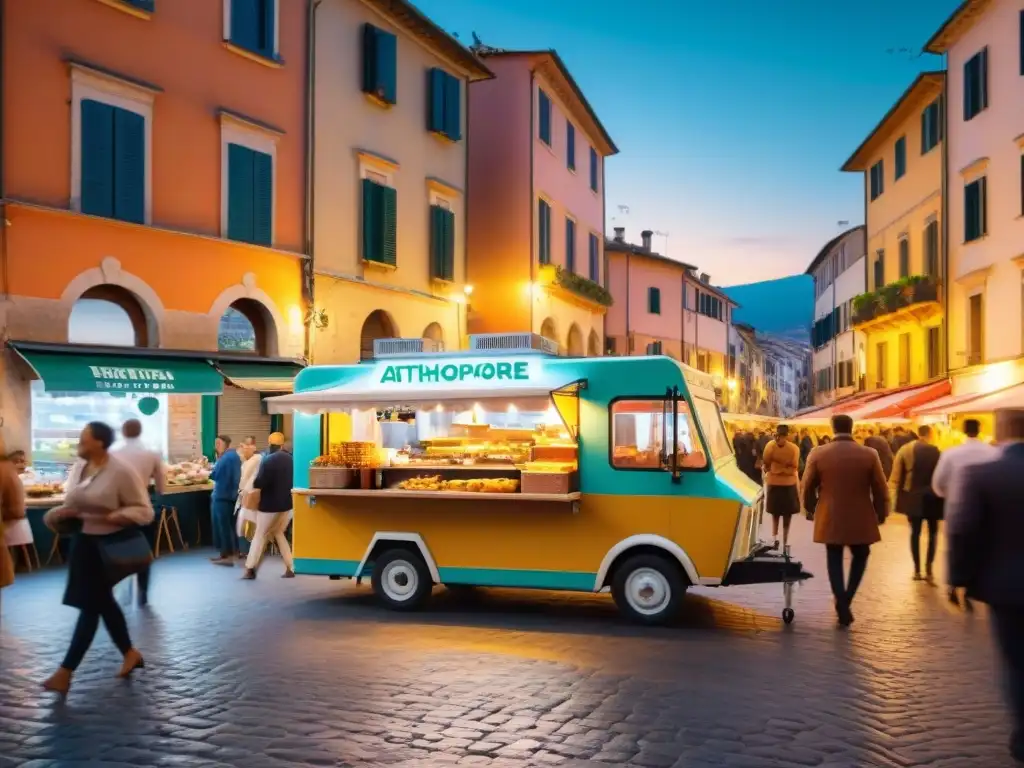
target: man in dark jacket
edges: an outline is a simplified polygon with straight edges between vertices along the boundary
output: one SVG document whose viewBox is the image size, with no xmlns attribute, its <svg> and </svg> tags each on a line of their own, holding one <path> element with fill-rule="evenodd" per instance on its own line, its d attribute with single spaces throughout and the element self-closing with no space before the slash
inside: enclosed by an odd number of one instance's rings
<svg viewBox="0 0 1024 768">
<path fill-rule="evenodd" d="M 965 467 L 949 501 L 955 512 L 947 532 L 949 538 L 950 582 L 953 587 L 966 587 L 969 597 L 987 603 L 990 607 L 995 637 L 1005 662 L 1013 721 L 1013 731 L 1010 748 L 1015 760 L 1024 764 L 1024 517 L 1021 513 L 1021 501 L 1024 497 L 1024 409 L 1003 409 L 995 413 L 997 443 L 1003 446 L 1001 454 L 992 461 Z"/>
<path fill-rule="evenodd" d="M 216 447 L 218 458 L 209 477 L 214 483 L 211 505 L 214 545 L 219 547 L 219 556 L 212 559 L 215 564 L 229 567 L 233 567 L 236 548 L 234 514 L 239 488 L 241 473 L 241 460 L 235 449 L 231 448 L 231 437 L 226 435 L 221 435 L 216 438 Z"/>
<path fill-rule="evenodd" d="M 869 428 L 868 435 L 864 441 L 864 445 L 873 449 L 878 453 L 882 466 L 884 474 L 887 480 L 891 474 L 894 456 L 889 442 L 883 437 L 876 434 L 874 430 Z"/>
<path fill-rule="evenodd" d="M 269 437 L 269 453 L 262 461 L 254 483 L 254 489 L 259 491 L 258 513 L 255 533 L 246 562 L 246 569 L 243 579 L 253 580 L 268 541 L 273 539 L 286 565 L 284 578 L 294 578 L 292 555 L 286 532 L 293 515 L 292 489 L 293 485 L 293 456 L 284 446 L 285 439 L 283 434 L 276 432 Z"/>
</svg>

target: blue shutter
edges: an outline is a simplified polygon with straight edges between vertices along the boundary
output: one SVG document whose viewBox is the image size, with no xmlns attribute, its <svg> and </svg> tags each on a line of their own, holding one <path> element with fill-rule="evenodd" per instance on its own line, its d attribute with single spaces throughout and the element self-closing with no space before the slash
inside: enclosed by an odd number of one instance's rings
<svg viewBox="0 0 1024 768">
<path fill-rule="evenodd" d="M 231 0 L 231 32 L 230 37 L 232 42 L 240 46 L 254 51 L 258 50 L 259 29 L 260 25 L 259 0 Z"/>
<path fill-rule="evenodd" d="M 599 242 L 596 235 L 591 234 L 589 238 L 589 276 L 592 281 L 598 282 L 600 278 L 599 259 Z"/>
<path fill-rule="evenodd" d="M 566 135 L 567 139 L 567 167 L 571 170 L 576 170 L 576 165 L 575 154 L 576 146 L 575 129 L 573 123 L 567 121 L 567 131 Z"/>
<path fill-rule="evenodd" d="M 273 175 L 272 156 L 259 152 L 252 152 L 253 166 L 253 228 L 252 243 L 268 246 L 272 245 L 273 185 Z"/>
<path fill-rule="evenodd" d="M 377 78 L 378 94 L 387 104 L 397 104 L 397 37 L 393 34 L 378 30 L 377 35 Z"/>
<path fill-rule="evenodd" d="M 572 219 L 566 218 L 566 256 L 565 260 L 566 270 L 571 273 L 575 273 L 575 246 L 576 242 L 575 233 L 575 223 Z"/>
<path fill-rule="evenodd" d="M 988 81 L 989 77 L 988 58 L 988 46 L 981 50 L 979 66 L 980 92 L 980 107 L 979 111 L 986 109 L 989 104 Z"/>
<path fill-rule="evenodd" d="M 660 290 L 656 287 L 650 287 L 648 290 L 648 311 L 652 314 L 660 314 Z"/>
<path fill-rule="evenodd" d="M 381 200 L 382 248 L 381 261 L 387 265 L 397 266 L 397 191 L 391 187 L 378 185 L 378 190 Z"/>
<path fill-rule="evenodd" d="M 461 82 L 458 78 L 445 73 L 444 98 L 444 134 L 453 141 L 461 141 Z"/>
<path fill-rule="evenodd" d="M 539 135 L 540 139 L 550 146 L 551 142 L 551 103 L 549 98 L 543 90 L 538 89 L 539 115 Z"/>
<path fill-rule="evenodd" d="M 278 0 L 258 0 L 259 9 L 257 9 L 259 29 L 257 41 L 258 51 L 269 58 L 273 58 L 275 54 L 274 46 L 275 36 L 275 4 Z"/>
<path fill-rule="evenodd" d="M 546 264 L 550 263 L 550 206 L 543 200 L 539 200 L 538 205 L 538 258 L 540 264 Z"/>
<path fill-rule="evenodd" d="M 592 146 L 590 149 L 590 186 L 593 191 L 598 191 L 598 157 L 596 151 Z"/>
<path fill-rule="evenodd" d="M 145 220 L 145 119 L 137 113 L 118 108 L 114 110 L 114 157 L 113 174 L 114 182 L 113 215 L 116 219 L 142 224 Z"/>
<path fill-rule="evenodd" d="M 128 0 L 131 5 L 144 11 L 153 12 L 155 9 L 155 0 Z"/>
<path fill-rule="evenodd" d="M 380 83 L 378 73 L 377 38 L 377 28 L 367 22 L 363 25 L 362 44 L 362 89 L 364 93 L 380 96 L 379 89 Z"/>
<path fill-rule="evenodd" d="M 87 214 L 109 217 L 114 216 L 114 109 L 108 105 L 92 100 L 81 100 L 81 211 Z"/>
<path fill-rule="evenodd" d="M 445 126 L 445 72 L 437 68 L 433 68 L 428 71 L 428 131 L 436 133 L 443 133 Z"/>
<path fill-rule="evenodd" d="M 253 207 L 254 171 L 253 152 L 247 148 L 233 144 L 228 144 L 228 220 L 227 235 L 228 239 L 244 242 L 252 242 L 254 230 Z"/>
</svg>

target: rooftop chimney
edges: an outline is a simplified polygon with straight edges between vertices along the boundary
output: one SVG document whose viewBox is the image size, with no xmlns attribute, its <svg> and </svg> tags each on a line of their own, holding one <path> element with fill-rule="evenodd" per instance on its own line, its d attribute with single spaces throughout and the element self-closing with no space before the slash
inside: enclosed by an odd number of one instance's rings
<svg viewBox="0 0 1024 768">
<path fill-rule="evenodd" d="M 709 284 L 710 280 L 710 275 L 707 273 L 701 273 L 699 278 L 701 283 L 708 284 Z"/>
<path fill-rule="evenodd" d="M 641 232 L 642 246 L 643 250 L 647 251 L 651 251 L 651 245 L 652 241 L 653 231 L 649 230 L 645 230 Z"/>
<path fill-rule="evenodd" d="M 614 241 L 621 243 L 625 241 L 625 227 L 614 227 Z"/>
</svg>

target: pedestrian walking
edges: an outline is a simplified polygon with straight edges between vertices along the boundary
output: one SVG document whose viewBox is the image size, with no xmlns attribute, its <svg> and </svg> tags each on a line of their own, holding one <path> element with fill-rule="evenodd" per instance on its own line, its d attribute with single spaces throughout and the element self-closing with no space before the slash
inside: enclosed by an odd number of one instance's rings
<svg viewBox="0 0 1024 768">
<path fill-rule="evenodd" d="M 848 415 L 840 414 L 832 417 L 834 440 L 817 448 L 810 454 L 803 481 L 803 497 L 808 500 L 817 497 L 816 507 L 811 512 L 814 522 L 814 542 L 826 545 L 828 575 L 840 626 L 849 626 L 855 620 L 850 607 L 865 573 L 871 545 L 881 540 L 879 526 L 884 522 L 888 508 L 888 490 L 878 455 L 875 451 L 859 444 L 853 438 L 853 419 Z M 844 576 L 844 550 L 847 546 L 852 553 L 848 580 Z"/>
<path fill-rule="evenodd" d="M 215 483 L 211 501 L 211 508 L 214 530 L 215 546 L 219 546 L 219 555 L 211 558 L 213 563 L 220 566 L 233 567 L 237 551 L 234 518 L 241 476 L 241 460 L 236 450 L 231 447 L 231 436 L 221 435 L 216 438 L 218 458 L 209 478 Z"/>
<path fill-rule="evenodd" d="M 114 454 L 135 470 L 148 493 L 151 507 L 155 508 L 155 498 L 165 494 L 166 468 L 162 454 L 147 448 L 142 441 L 142 424 L 137 418 L 125 421 L 121 430 L 124 444 L 115 449 Z M 140 606 L 148 605 L 148 597 L 151 580 L 151 567 L 147 565 L 137 573 L 137 601 Z"/>
<path fill-rule="evenodd" d="M 1010 751 L 1017 762 L 1024 763 L 1024 517 L 1021 513 L 1021 501 L 1024 497 L 1024 409 L 1003 409 L 995 412 L 996 440 L 1004 447 L 991 460 L 966 466 L 952 487 L 951 505 L 956 509 L 952 527 L 949 531 L 950 584 L 966 588 L 968 596 L 989 605 L 995 637 L 1004 662 L 1013 724 Z"/>
<path fill-rule="evenodd" d="M 15 579 L 14 560 L 5 542 L 5 528 L 26 517 L 25 490 L 15 464 L 6 454 L 6 450 L 2 438 L 0 438 L 0 590 L 13 584 Z"/>
<path fill-rule="evenodd" d="M 947 536 L 952 535 L 956 528 L 958 512 L 954 503 L 959 497 L 957 487 L 966 468 L 973 465 L 993 461 L 999 454 L 999 449 L 985 442 L 980 439 L 980 422 L 976 419 L 966 419 L 963 426 L 966 442 L 943 451 L 936 466 L 932 479 L 932 490 L 935 495 L 945 500 L 944 517 Z M 948 594 L 950 602 L 959 605 L 960 601 L 957 587 L 950 584 Z M 964 608 L 971 609 L 970 599 L 964 595 Z"/>
<path fill-rule="evenodd" d="M 138 474 L 128 463 L 109 452 L 114 439 L 114 429 L 101 422 L 91 422 L 82 431 L 78 445 L 79 460 L 69 474 L 64 504 L 46 513 L 44 523 L 57 533 L 73 532 L 74 539 L 70 548 L 64 604 L 78 609 L 80 613 L 68 650 L 58 670 L 42 684 L 44 689 L 66 696 L 74 674 L 93 640 L 101 620 L 123 658 L 117 677 L 126 678 L 144 665 L 143 655 L 133 646 L 123 612 L 113 596 L 113 588 L 120 580 L 137 571 L 151 560 L 149 545 L 139 528 L 153 521 L 153 510 Z"/>
<path fill-rule="evenodd" d="M 917 438 L 912 431 L 907 431 L 901 426 L 896 426 L 893 431 L 891 450 L 894 456 L 898 453 L 901 448 L 908 443 L 915 441 Z"/>
<path fill-rule="evenodd" d="M 886 439 L 869 428 L 864 441 L 864 445 L 875 450 L 878 454 L 882 465 L 884 476 L 888 479 L 891 474 L 894 458 L 890 443 Z"/>
<path fill-rule="evenodd" d="M 254 482 L 254 489 L 259 491 L 259 499 L 256 531 L 246 563 L 246 569 L 243 579 L 254 580 L 268 541 L 273 538 L 285 563 L 284 579 L 294 577 L 293 560 L 286 532 L 293 515 L 292 488 L 293 484 L 293 456 L 284 446 L 285 439 L 282 433 L 274 433 L 270 436 L 268 455 L 263 459 Z"/>
<path fill-rule="evenodd" d="M 788 539 L 792 516 L 800 512 L 799 480 L 800 450 L 797 445 L 788 439 L 789 429 L 787 425 L 781 424 L 777 427 L 776 438 L 766 446 L 762 458 L 765 473 L 766 495 L 766 510 L 772 519 L 772 532 L 775 548 L 779 548 L 779 525 L 782 521 L 782 552 L 788 555 Z"/>
<path fill-rule="evenodd" d="M 889 478 L 890 492 L 895 511 L 906 515 L 911 525 L 910 543 L 914 569 L 914 580 L 926 580 L 934 585 L 933 566 L 936 553 L 939 523 L 943 516 L 943 500 L 932 492 L 932 481 L 941 453 L 933 443 L 932 430 L 927 424 L 918 429 L 918 439 L 904 444 L 894 458 L 893 469 Z M 924 571 L 922 567 L 920 547 L 922 528 L 927 525 L 929 536 Z"/>
<path fill-rule="evenodd" d="M 733 442 L 738 468 L 747 476 L 755 482 L 759 482 L 760 473 L 756 466 L 757 462 L 754 453 L 754 439 L 751 433 L 745 430 L 741 430 L 735 436 Z"/>
<path fill-rule="evenodd" d="M 263 457 L 254 444 L 247 439 L 239 448 L 239 452 L 242 463 L 238 499 L 236 506 L 236 534 L 241 548 L 242 542 L 249 543 L 245 536 L 245 528 L 247 523 L 255 527 L 258 515 L 257 506 L 253 501 L 258 497 L 252 494 L 254 487 L 254 482 L 259 470 Z M 252 548 L 247 546 L 247 554 Z"/>
</svg>

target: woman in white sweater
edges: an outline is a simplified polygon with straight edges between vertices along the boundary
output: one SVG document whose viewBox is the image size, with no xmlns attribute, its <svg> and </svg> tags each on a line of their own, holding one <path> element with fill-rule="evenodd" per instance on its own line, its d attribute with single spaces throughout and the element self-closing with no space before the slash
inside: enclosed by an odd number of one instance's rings
<svg viewBox="0 0 1024 768">
<path fill-rule="evenodd" d="M 79 461 L 73 468 L 68 480 L 64 505 L 47 512 L 44 520 L 53 530 L 77 527 L 68 565 L 68 580 L 63 603 L 81 610 L 67 654 L 59 669 L 42 684 L 45 689 L 66 696 L 70 688 L 72 676 L 91 644 L 101 619 L 124 660 L 117 677 L 128 678 L 134 670 L 144 666 L 143 656 L 132 644 L 124 616 L 112 593 L 118 578 L 104 558 L 105 548 L 138 535 L 137 527 L 152 522 L 154 514 L 148 495 L 137 473 L 127 463 L 107 452 L 114 440 L 114 431 L 103 422 L 91 422 L 81 433 L 78 448 Z"/>
</svg>

